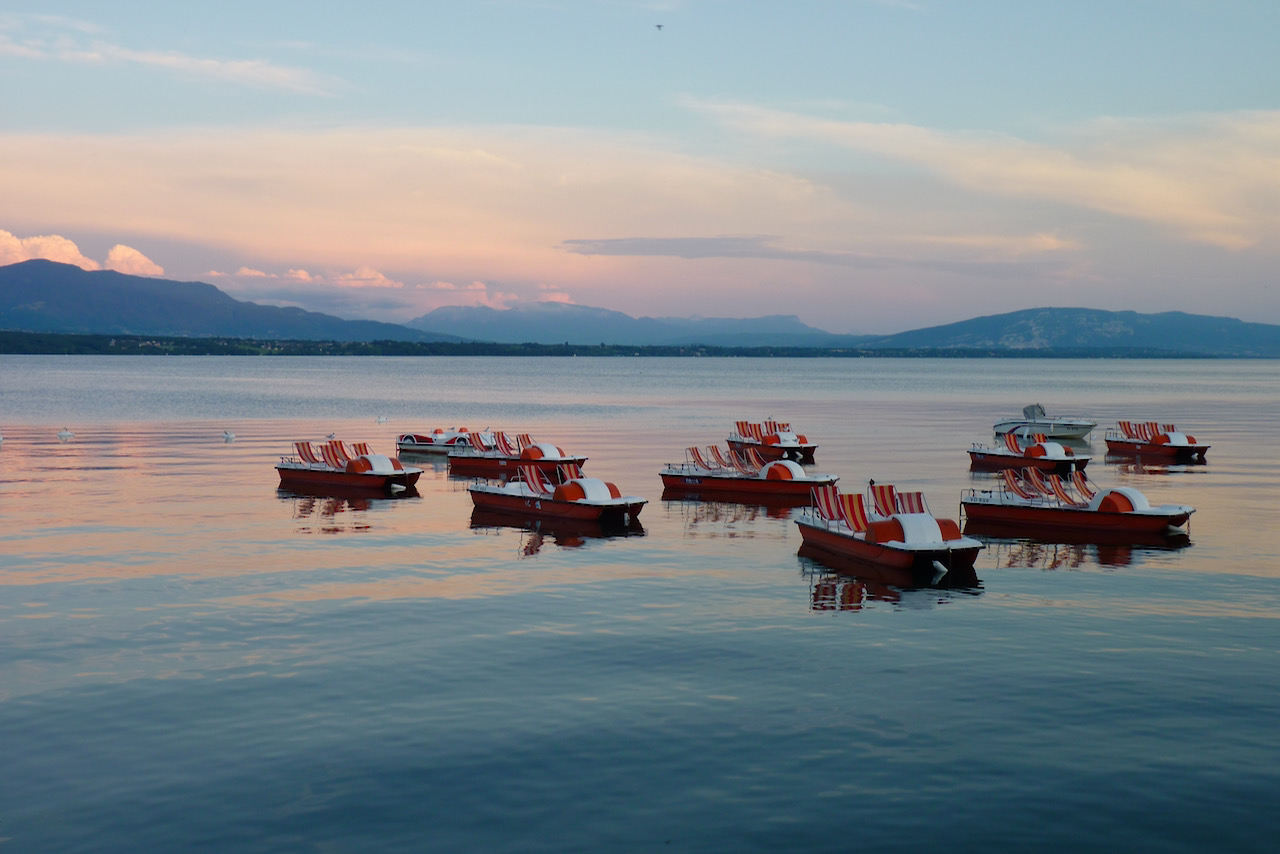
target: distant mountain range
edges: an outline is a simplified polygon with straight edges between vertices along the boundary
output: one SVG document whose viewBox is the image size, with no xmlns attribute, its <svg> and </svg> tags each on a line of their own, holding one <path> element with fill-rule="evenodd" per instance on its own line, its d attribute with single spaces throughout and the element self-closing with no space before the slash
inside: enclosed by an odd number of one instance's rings
<svg viewBox="0 0 1280 854">
<path fill-rule="evenodd" d="M 638 346 L 677 346 L 700 345 L 714 347 L 789 346 L 826 348 L 860 346 L 879 337 L 836 335 L 805 325 L 797 317 L 778 315 L 744 319 L 690 317 L 636 318 L 617 311 L 556 302 L 541 302 L 514 306 L 501 310 L 485 307 L 447 306 L 406 322 L 412 328 L 434 331 L 448 329 L 465 338 L 501 343 L 578 344 L 622 344 Z"/>
<path fill-rule="evenodd" d="M 1080 308 L 1036 308 L 884 336 L 832 334 L 806 325 L 793 316 L 772 316 L 749 319 L 699 318 L 634 318 L 620 312 L 561 303 L 538 303 L 499 310 L 483 307 L 444 307 L 407 323 L 422 330 L 446 330 L 465 338 L 503 343 L 580 344 L 625 344 L 638 346 L 785 347 L 872 350 L 955 350 L 989 352 L 1080 351 L 1096 350 L 1245 357 L 1280 357 L 1280 326 L 1174 312 L 1147 314 Z"/>
<path fill-rule="evenodd" d="M 36 260 L 0 267 L 0 329 L 43 333 L 207 337 L 315 341 L 472 342 L 732 348 L 778 347 L 870 351 L 949 351 L 992 354 L 1089 353 L 1280 358 L 1280 326 L 1174 312 L 1147 314 L 1079 308 L 1037 308 L 883 336 L 833 334 L 806 325 L 792 315 L 751 318 L 635 318 L 617 311 L 560 303 L 534 303 L 503 310 L 480 307 L 444 307 L 402 325 L 345 319 L 300 309 L 265 306 L 237 300 L 208 284 L 132 276 L 109 271 L 85 271 L 72 265 Z"/>
<path fill-rule="evenodd" d="M 1167 312 L 1153 314 L 1080 308 L 1034 308 L 879 337 L 870 346 L 875 348 L 988 350 L 993 351 L 1085 351 L 1093 349 L 1132 350 L 1213 356 L 1268 358 L 1280 357 L 1280 325 L 1244 322 L 1239 319 Z"/>
<path fill-rule="evenodd" d="M 30 260 L 0 268 L 0 329 L 36 332 L 203 337 L 216 336 L 267 339 L 366 341 L 383 340 L 410 341 L 458 341 L 458 337 L 424 332 L 397 324 L 349 320 L 296 308 L 281 308 L 236 300 L 210 284 L 125 275 L 112 271 L 86 271 L 73 265 L 41 260 Z"/>
</svg>

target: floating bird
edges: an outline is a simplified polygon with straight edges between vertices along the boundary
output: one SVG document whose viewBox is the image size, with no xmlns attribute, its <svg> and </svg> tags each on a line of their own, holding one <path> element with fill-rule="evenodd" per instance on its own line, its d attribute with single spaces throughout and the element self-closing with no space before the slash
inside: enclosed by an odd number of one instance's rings
<svg viewBox="0 0 1280 854">
<path fill-rule="evenodd" d="M 229 443 L 234 441 L 236 437 L 234 433 L 230 431 L 224 431 L 222 435 L 223 441 Z"/>
<path fill-rule="evenodd" d="M 389 420 L 388 416 L 383 415 L 379 415 L 376 419 L 376 423 L 385 423 Z"/>
<path fill-rule="evenodd" d="M 75 436 L 75 434 L 67 428 L 64 427 L 61 431 L 58 432 L 57 436 L 59 440 L 64 442 Z"/>
<path fill-rule="evenodd" d="M 336 433 L 332 433 L 327 434 L 326 438 L 330 440 L 335 439 L 336 437 Z"/>
</svg>

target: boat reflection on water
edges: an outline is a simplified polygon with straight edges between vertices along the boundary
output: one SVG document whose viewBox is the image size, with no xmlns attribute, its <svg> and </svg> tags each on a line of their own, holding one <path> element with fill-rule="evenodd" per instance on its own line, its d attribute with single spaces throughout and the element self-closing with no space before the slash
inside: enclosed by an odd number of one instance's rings
<svg viewBox="0 0 1280 854">
<path fill-rule="evenodd" d="M 755 521 L 763 519 L 790 520 L 792 508 L 785 506 L 772 506 L 753 503 L 738 503 L 692 498 L 681 492 L 673 499 L 672 494 L 664 491 L 662 499 L 664 508 L 669 512 L 678 512 L 683 520 L 684 536 L 688 538 L 747 538 L 766 535 L 767 526 L 755 526 Z"/>
<path fill-rule="evenodd" d="M 1207 465 L 1207 459 L 1197 458 L 1173 461 L 1166 458 L 1109 454 L 1104 457 L 1104 464 L 1115 466 L 1116 471 L 1128 474 L 1157 475 L 1192 471 Z"/>
<path fill-rule="evenodd" d="M 316 526 L 304 525 L 298 529 L 303 532 L 331 534 L 364 532 L 373 529 L 365 516 L 376 504 L 387 502 L 395 502 L 418 497 L 418 493 L 412 488 L 393 496 L 382 492 L 356 489 L 343 489 L 336 487 L 320 487 L 309 489 L 305 487 L 294 486 L 277 488 L 277 498 L 291 503 L 293 520 L 317 522 Z"/>
<path fill-rule="evenodd" d="M 522 556 L 531 556 L 538 553 L 549 537 L 556 546 L 571 548 L 583 547 L 589 540 L 620 538 L 645 535 L 645 531 L 638 519 L 632 517 L 628 523 L 604 524 L 594 521 L 581 521 L 557 519 L 548 517 L 527 517 L 516 514 L 474 508 L 470 520 L 470 528 L 477 531 L 492 531 L 503 528 L 525 531 L 520 550 Z"/>
<path fill-rule="evenodd" d="M 972 567 L 957 566 L 935 580 L 910 567 L 894 567 L 882 564 L 866 562 L 850 556 L 836 554 L 828 550 L 815 548 L 808 544 L 802 544 L 798 551 L 803 567 L 806 561 L 817 570 L 855 578 L 864 584 L 903 590 L 925 589 L 974 591 L 981 589 L 981 583 Z"/>
<path fill-rule="evenodd" d="M 980 526 L 970 522 L 964 530 L 987 544 L 990 555 L 995 556 L 995 568 L 1073 569 L 1091 565 L 1110 567 L 1130 566 L 1145 553 L 1180 551 L 1192 545 L 1189 535 L 1180 531 L 1167 534 L 1140 535 L 1102 532 L 1057 532 L 1051 539 L 1027 538 L 1024 530 L 985 524 Z"/>
<path fill-rule="evenodd" d="M 415 486 L 390 494 L 380 489 L 363 489 L 356 487 L 334 487 L 321 484 L 311 488 L 304 484 L 292 484 L 287 487 L 277 487 L 275 493 L 277 498 L 332 498 L 336 501 L 348 502 L 352 506 L 360 506 L 361 510 L 368 510 L 374 503 L 403 501 L 407 498 L 422 498 Z"/>
<path fill-rule="evenodd" d="M 900 592 L 897 588 L 849 577 L 819 571 L 810 577 L 810 609 L 814 611 L 854 611 L 863 610 L 869 601 L 896 602 L 900 600 Z"/>
<path fill-rule="evenodd" d="M 667 505 L 686 505 L 690 507 L 702 506 L 709 508 L 715 508 L 720 505 L 730 508 L 746 507 L 756 511 L 755 515 L 763 514 L 770 518 L 790 519 L 792 509 L 809 505 L 811 501 L 810 495 L 785 495 L 767 496 L 759 494 L 720 491 L 704 494 L 681 488 L 670 488 L 665 488 L 660 499 Z"/>
<path fill-rule="evenodd" d="M 401 449 L 397 452 L 397 456 L 402 462 L 439 473 L 447 472 L 449 468 L 448 457 L 443 455 L 427 453 L 417 453 Z"/>
<path fill-rule="evenodd" d="M 809 609 L 816 612 L 837 611 L 860 611 L 881 603 L 912 609 L 924 609 L 947 603 L 962 595 L 975 596 L 982 594 L 981 586 L 953 588 L 932 588 L 902 587 L 885 581 L 832 571 L 824 562 L 825 554 L 820 558 L 807 556 L 802 550 L 799 557 L 801 572 L 808 580 L 810 592 Z"/>
</svg>

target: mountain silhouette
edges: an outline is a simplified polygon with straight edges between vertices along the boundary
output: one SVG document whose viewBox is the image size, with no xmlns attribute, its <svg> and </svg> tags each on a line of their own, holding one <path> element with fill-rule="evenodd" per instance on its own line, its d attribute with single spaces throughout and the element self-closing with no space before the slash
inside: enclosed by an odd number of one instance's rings
<svg viewBox="0 0 1280 854">
<path fill-rule="evenodd" d="M 617 311 L 557 302 L 519 304 L 510 309 L 452 306 L 435 310 L 403 325 L 341 318 L 297 308 L 267 306 L 236 300 L 210 284 L 134 276 L 108 271 L 86 271 L 73 265 L 34 259 L 0 268 L 0 329 L 44 333 L 340 341 L 471 342 L 632 346 L 783 347 L 869 351 L 952 351 L 965 354 L 1179 355 L 1280 358 L 1280 326 L 1172 311 L 1152 314 L 1071 307 L 1028 309 L 887 335 L 838 335 L 806 325 L 796 317 L 779 315 L 753 318 L 633 317 Z"/>
</svg>

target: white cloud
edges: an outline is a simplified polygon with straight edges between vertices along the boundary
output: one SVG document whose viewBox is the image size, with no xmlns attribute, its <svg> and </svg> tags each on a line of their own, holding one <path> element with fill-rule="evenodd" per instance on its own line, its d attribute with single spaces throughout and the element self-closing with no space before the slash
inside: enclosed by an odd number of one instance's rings
<svg viewBox="0 0 1280 854">
<path fill-rule="evenodd" d="M 15 43 L 0 33 L 0 56 L 5 56 L 26 59 L 41 59 L 46 57 L 42 48 L 34 46 Z"/>
<path fill-rule="evenodd" d="M 141 51 L 96 41 L 87 51 L 71 50 L 59 52 L 56 58 L 74 61 L 130 64 L 177 72 L 189 76 L 216 79 L 250 87 L 313 95 L 332 94 L 345 87 L 339 80 L 306 69 L 282 66 L 261 59 L 231 60 L 194 57 L 174 51 Z"/>
<path fill-rule="evenodd" d="M 99 31 L 100 27 L 87 20 L 73 18 L 65 15 L 30 13 L 0 13 L 0 32 L 19 31 L 31 27 L 47 27 L 53 30 L 77 32 L 82 33 L 93 33 Z"/>
<path fill-rule="evenodd" d="M 181 243 L 229 248 L 265 263 L 350 270 L 372 258 L 379 270 L 424 271 L 424 279 L 460 282 L 480 279 L 563 284 L 599 282 L 598 273 L 608 262 L 571 255 L 558 248 L 564 239 L 650 233 L 699 234 L 712 222 L 720 233 L 780 233 L 779 224 L 802 224 L 810 247 L 821 249 L 847 241 L 851 222 L 877 222 L 830 190 L 800 177 L 734 166 L 666 151 L 652 140 L 610 134 L 530 129 L 352 129 L 323 131 L 195 131 L 106 136 L 0 134 L 0 182 L 7 204 L 29 220 L 102 231 L 112 228 Z"/>
<path fill-rule="evenodd" d="M 639 316 L 666 312 L 764 314 L 795 311 L 815 325 L 872 328 L 904 292 L 915 293 L 911 323 L 938 322 L 1045 301 L 1046 289 L 1089 285 L 1079 296 L 1105 308 L 1135 308 L 1138 288 L 1159 292 L 1162 307 L 1199 312 L 1208 299 L 1203 269 L 1222 271 L 1214 309 L 1234 313 L 1267 305 L 1260 276 L 1271 275 L 1280 228 L 1280 113 L 1190 118 L 1182 122 L 1102 122 L 1060 131 L 1051 143 L 902 126 L 821 122 L 793 114 L 727 107 L 721 114 L 747 148 L 759 151 L 758 138 L 799 139 L 808 155 L 823 141 L 822 171 L 800 172 L 685 154 L 667 138 L 531 127 L 190 130 L 112 135 L 0 133 L 0 196 L 10 227 L 27 232 L 125 233 L 236 259 L 246 270 L 218 276 L 240 298 L 270 298 L 310 305 L 313 293 L 349 315 L 403 320 L 444 304 L 503 305 L 552 293 Z M 1238 267 L 1226 276 L 1224 258 Z"/>
<path fill-rule="evenodd" d="M 0 265 L 7 265 L 35 259 L 41 259 L 76 265 L 86 270 L 99 270 L 100 265 L 84 256 L 73 241 L 57 235 L 47 235 L 19 238 L 7 231 L 0 230 Z"/>
<path fill-rule="evenodd" d="M 248 87 L 311 95 L 330 95 L 349 88 L 342 80 L 307 69 L 279 65 L 263 59 L 223 59 L 199 57 L 172 50 L 138 50 L 97 38 L 90 38 L 99 28 L 90 23 L 62 16 L 61 15 L 7 15 L 0 19 L 0 55 L 24 59 L 97 65 L 119 64 L 153 68 L 190 77 L 214 79 Z"/>
<path fill-rule="evenodd" d="M 164 269 L 137 250 L 118 243 L 109 250 L 104 266 L 108 269 L 127 274 L 133 275 L 158 277 L 164 275 Z"/>
<path fill-rule="evenodd" d="M 1280 235 L 1280 111 L 1189 117 L 1176 121 L 1104 120 L 1061 132 L 1057 143 L 1037 143 L 1000 134 L 946 132 L 912 125 L 834 121 L 748 105 L 707 103 L 700 106 L 738 130 L 761 135 L 819 141 L 921 167 L 970 192 L 1078 206 L 1165 227 L 1193 240 L 1232 249 L 1246 248 Z"/>
<path fill-rule="evenodd" d="M 21 238 L 5 230 L 0 230 L 0 265 L 7 265 L 35 259 L 41 259 L 70 264 L 92 271 L 104 268 L 131 275 L 150 276 L 163 276 L 164 269 L 139 251 L 123 244 L 117 244 L 110 249 L 104 264 L 85 257 L 74 241 L 59 235 L 43 235 Z"/>
</svg>

